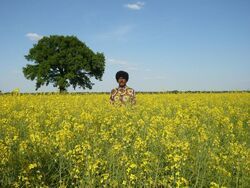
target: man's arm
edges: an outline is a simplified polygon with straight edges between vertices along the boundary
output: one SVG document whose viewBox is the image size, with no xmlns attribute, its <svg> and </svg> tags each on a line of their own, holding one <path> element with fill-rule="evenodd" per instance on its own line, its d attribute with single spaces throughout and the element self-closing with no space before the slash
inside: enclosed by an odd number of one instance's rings
<svg viewBox="0 0 250 188">
<path fill-rule="evenodd" d="M 116 89 L 112 89 L 111 93 L 110 94 L 110 103 L 113 104 L 114 104 L 114 97 L 116 93 Z"/>
<path fill-rule="evenodd" d="M 131 102 L 133 105 L 136 104 L 136 99 L 135 92 L 134 89 L 131 97 Z"/>
</svg>

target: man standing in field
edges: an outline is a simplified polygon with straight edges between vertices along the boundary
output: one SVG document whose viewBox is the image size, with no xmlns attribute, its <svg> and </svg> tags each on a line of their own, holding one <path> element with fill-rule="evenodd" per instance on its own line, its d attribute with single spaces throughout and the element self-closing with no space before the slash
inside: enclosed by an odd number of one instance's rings
<svg viewBox="0 0 250 188">
<path fill-rule="evenodd" d="M 126 104 L 135 104 L 136 100 L 135 99 L 135 91 L 131 88 L 126 85 L 129 79 L 129 75 L 127 72 L 123 71 L 118 71 L 116 74 L 116 79 L 119 85 L 118 88 L 112 89 L 110 97 L 110 100 L 111 104 L 117 104 L 115 103 Z"/>
</svg>

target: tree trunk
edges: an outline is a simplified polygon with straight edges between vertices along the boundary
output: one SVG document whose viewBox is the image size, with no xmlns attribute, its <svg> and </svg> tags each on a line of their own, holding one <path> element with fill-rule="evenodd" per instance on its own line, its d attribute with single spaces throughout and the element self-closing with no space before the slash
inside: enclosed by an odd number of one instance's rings
<svg viewBox="0 0 250 188">
<path fill-rule="evenodd" d="M 59 86 L 59 92 L 62 93 L 67 91 L 65 87 L 61 86 Z"/>
</svg>

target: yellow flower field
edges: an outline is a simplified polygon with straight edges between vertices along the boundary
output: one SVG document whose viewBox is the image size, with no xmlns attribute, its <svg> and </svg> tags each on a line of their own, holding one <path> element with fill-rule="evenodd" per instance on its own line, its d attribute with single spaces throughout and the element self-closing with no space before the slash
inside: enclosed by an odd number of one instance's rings
<svg viewBox="0 0 250 188">
<path fill-rule="evenodd" d="M 90 94 L 82 95 L 78 94 L 28 95 L 0 95 L 0 187 L 151 187 L 250 187 L 250 93 L 225 93 L 223 94 L 137 94 L 137 105 L 117 107 L 109 104 L 109 94 Z"/>
</svg>

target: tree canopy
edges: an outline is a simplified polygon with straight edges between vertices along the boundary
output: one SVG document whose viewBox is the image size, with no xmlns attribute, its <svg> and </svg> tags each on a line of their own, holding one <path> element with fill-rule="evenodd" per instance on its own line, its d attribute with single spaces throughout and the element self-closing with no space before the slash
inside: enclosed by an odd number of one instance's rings
<svg viewBox="0 0 250 188">
<path fill-rule="evenodd" d="M 80 41 L 77 37 L 73 36 L 63 36 L 53 35 L 48 37 L 44 37 L 35 44 L 29 51 L 28 55 L 25 55 L 25 58 L 29 61 L 35 62 L 33 65 L 27 64 L 23 69 L 24 76 L 28 79 L 32 80 L 36 80 L 36 90 L 40 88 L 43 84 L 47 86 L 50 83 L 52 83 L 54 87 L 59 87 L 60 92 L 65 91 L 71 84 L 74 89 L 78 86 L 83 89 L 87 88 L 92 89 L 93 84 L 90 79 L 92 76 L 96 79 L 101 81 L 105 68 L 105 58 L 104 54 L 99 52 L 95 53 L 84 43 Z"/>
</svg>

